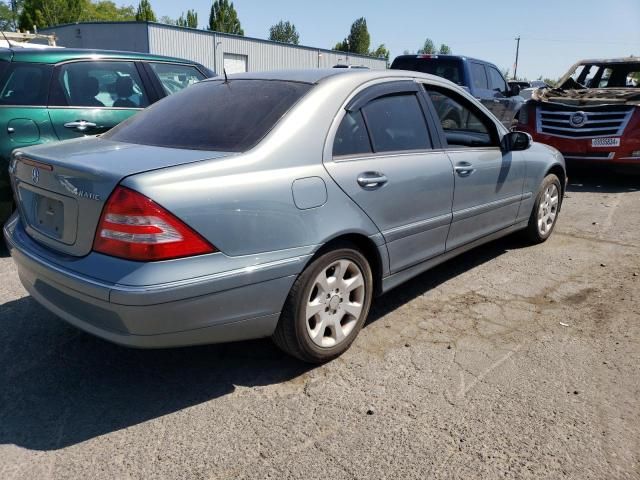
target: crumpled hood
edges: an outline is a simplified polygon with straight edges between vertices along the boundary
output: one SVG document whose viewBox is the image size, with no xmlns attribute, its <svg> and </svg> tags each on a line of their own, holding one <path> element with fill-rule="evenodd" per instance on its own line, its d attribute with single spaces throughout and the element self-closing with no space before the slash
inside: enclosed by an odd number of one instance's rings
<svg viewBox="0 0 640 480">
<path fill-rule="evenodd" d="M 546 102 L 561 103 L 574 106 L 619 105 L 623 104 L 636 106 L 640 105 L 640 88 L 625 88 L 575 89 L 547 88 L 545 89 L 539 89 L 533 92 L 531 98 L 535 100 Z"/>
</svg>

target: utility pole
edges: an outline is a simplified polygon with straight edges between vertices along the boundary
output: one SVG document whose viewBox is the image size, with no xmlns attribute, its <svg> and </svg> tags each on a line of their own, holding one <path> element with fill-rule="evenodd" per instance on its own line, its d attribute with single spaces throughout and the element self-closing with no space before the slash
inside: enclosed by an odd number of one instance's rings
<svg viewBox="0 0 640 480">
<path fill-rule="evenodd" d="M 515 39 L 517 41 L 516 54 L 514 68 L 513 80 L 517 80 L 517 69 L 518 65 L 519 49 L 520 40 L 521 38 L 519 34 Z"/>
</svg>

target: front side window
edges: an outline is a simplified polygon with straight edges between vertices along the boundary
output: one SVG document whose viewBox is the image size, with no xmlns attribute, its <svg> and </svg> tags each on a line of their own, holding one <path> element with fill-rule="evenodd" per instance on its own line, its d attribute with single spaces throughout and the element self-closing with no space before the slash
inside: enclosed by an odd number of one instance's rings
<svg viewBox="0 0 640 480">
<path fill-rule="evenodd" d="M 499 71 L 492 67 L 487 67 L 489 78 L 490 86 L 490 90 L 496 91 L 502 93 L 507 92 L 507 86 L 502 76 Z"/>
<path fill-rule="evenodd" d="M 362 154 L 368 154 L 372 152 L 369 136 L 365 125 L 361 111 L 355 112 L 347 112 L 339 127 L 335 137 L 333 149 L 333 155 L 338 156 Z"/>
<path fill-rule="evenodd" d="M 204 81 L 163 99 L 109 131 L 102 137 L 115 141 L 174 148 L 231 152 L 240 152 L 250 149 L 267 134 L 287 111 L 311 89 L 312 85 L 305 83 L 288 81 L 235 79 L 228 82 L 218 81 Z"/>
<path fill-rule="evenodd" d="M 449 147 L 487 147 L 499 145 L 498 137 L 495 125 L 481 112 L 464 99 L 453 92 L 433 87 L 427 87 L 427 92 L 436 111 L 446 138 Z"/>
<path fill-rule="evenodd" d="M 158 78 L 166 94 L 169 95 L 178 92 L 187 87 L 204 79 L 205 77 L 198 69 L 193 66 L 162 63 L 149 63 L 151 68 Z"/>
<path fill-rule="evenodd" d="M 414 150 L 422 150 L 431 148 L 431 144 L 424 115 L 416 95 L 412 93 L 387 96 L 375 99 L 363 107 L 363 112 L 375 152 L 384 152 Z"/>
<path fill-rule="evenodd" d="M 50 105 L 57 106 L 133 108 L 143 108 L 150 105 L 143 87 L 141 79 L 133 62 L 106 62 L 93 61 L 89 62 L 77 62 L 61 65 L 54 76 L 50 101 Z"/>
<path fill-rule="evenodd" d="M 22 63 L 12 63 L 4 74 L 2 88 L 0 95 L 0 104 L 7 105 L 44 106 L 47 101 L 48 89 L 52 68 L 50 65 L 45 65 Z"/>
</svg>

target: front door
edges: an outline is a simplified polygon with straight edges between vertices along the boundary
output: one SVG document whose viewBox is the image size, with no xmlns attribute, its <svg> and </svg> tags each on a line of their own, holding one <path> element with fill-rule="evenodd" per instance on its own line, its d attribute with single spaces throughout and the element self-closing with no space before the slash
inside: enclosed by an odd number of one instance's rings
<svg viewBox="0 0 640 480">
<path fill-rule="evenodd" d="M 80 61 L 62 64 L 56 67 L 52 82 L 49 104 L 49 115 L 58 139 L 63 140 L 89 135 L 104 133 L 132 115 L 138 112 L 149 104 L 148 95 L 145 90 L 135 63 L 131 61 Z"/>
<path fill-rule="evenodd" d="M 356 99 L 345 113 L 335 136 L 332 161 L 326 163 L 327 170 L 345 192 L 357 203 L 379 228 L 387 242 L 391 273 L 396 272 L 444 252 L 451 215 L 453 192 L 453 179 L 452 166 L 445 152 L 434 150 L 423 110 L 424 100 L 419 97 L 416 85 L 411 82 L 395 82 L 398 86 L 396 91 L 386 90 L 385 94 L 375 97 L 375 91 L 383 86 L 372 87 L 372 91 L 365 90 L 360 98 L 364 98 L 363 103 Z"/>
<path fill-rule="evenodd" d="M 521 152 L 511 152 L 503 154 L 500 148 L 500 139 L 496 124 L 478 108 L 458 94 L 447 89 L 428 86 L 427 91 L 441 121 L 442 131 L 447 142 L 446 151 L 454 167 L 455 188 L 453 204 L 453 216 L 446 247 L 450 250 L 514 224 L 522 197 L 524 177 L 524 158 Z M 448 104 L 449 108 L 458 111 L 464 120 L 463 124 L 451 128 L 444 115 L 445 109 L 436 107 L 444 103 Z"/>
</svg>

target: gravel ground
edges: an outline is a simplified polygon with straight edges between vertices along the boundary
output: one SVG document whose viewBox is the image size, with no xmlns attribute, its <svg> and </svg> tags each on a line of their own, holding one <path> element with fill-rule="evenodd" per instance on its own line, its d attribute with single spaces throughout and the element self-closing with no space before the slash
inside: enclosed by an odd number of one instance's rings
<svg viewBox="0 0 640 480">
<path fill-rule="evenodd" d="M 325 479 L 524 478 L 627 479 L 640 477 L 640 179 L 607 177 L 582 172 L 573 177 L 556 232 L 546 244 L 527 248 L 514 236 L 476 249 L 413 280 L 375 301 L 370 320 L 349 352 L 334 362 L 314 368 L 285 357 L 267 341 L 160 351 L 143 351 L 120 348 L 83 334 L 47 313 L 27 296 L 6 253 L 0 261 L 0 479 L 93 478 L 277 478 Z"/>
</svg>

